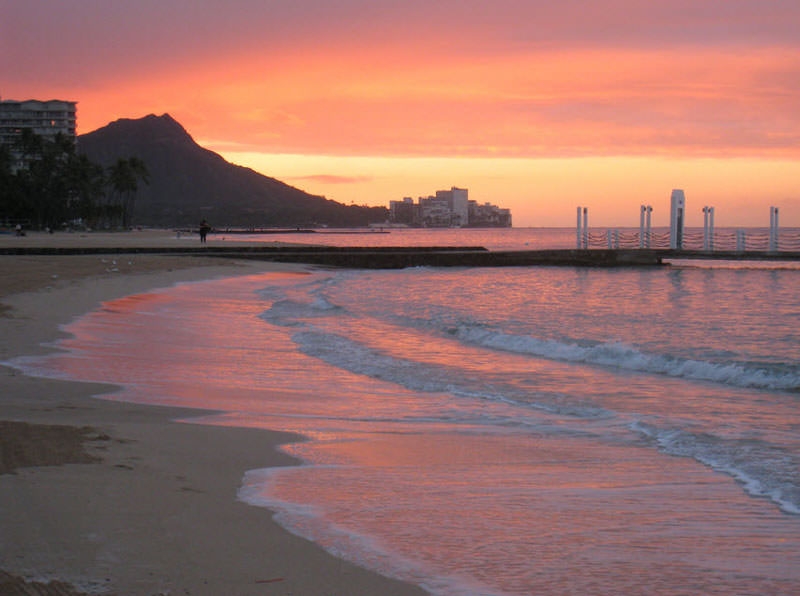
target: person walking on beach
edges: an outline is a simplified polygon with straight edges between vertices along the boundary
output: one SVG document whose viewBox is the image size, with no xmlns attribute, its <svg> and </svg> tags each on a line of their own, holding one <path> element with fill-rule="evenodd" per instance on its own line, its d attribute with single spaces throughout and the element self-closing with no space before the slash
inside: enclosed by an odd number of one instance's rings
<svg viewBox="0 0 800 596">
<path fill-rule="evenodd" d="M 199 229 L 200 239 L 201 243 L 206 243 L 207 235 L 211 228 L 211 227 L 205 219 L 203 219 L 200 225 Z"/>
</svg>

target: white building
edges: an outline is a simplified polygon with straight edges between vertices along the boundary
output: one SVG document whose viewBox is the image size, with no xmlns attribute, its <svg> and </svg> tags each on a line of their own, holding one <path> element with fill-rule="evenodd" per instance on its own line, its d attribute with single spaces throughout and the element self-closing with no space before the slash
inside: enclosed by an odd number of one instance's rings
<svg viewBox="0 0 800 596">
<path fill-rule="evenodd" d="M 456 227 L 466 227 L 469 223 L 469 207 L 468 190 L 454 187 L 449 190 L 436 191 L 436 198 L 446 201 L 452 216 L 452 225 Z"/>
<path fill-rule="evenodd" d="M 511 227 L 511 215 L 510 210 L 497 207 L 488 203 L 480 205 L 468 198 L 468 190 L 451 186 L 451 190 L 437 190 L 434 196 L 420 197 L 416 205 L 411 197 L 406 197 L 401 201 L 390 201 L 390 223 L 424 227 Z"/>
<path fill-rule="evenodd" d="M 53 138 L 60 133 L 74 141 L 76 137 L 76 102 L 57 100 L 42 101 L 36 100 L 17 101 L 13 100 L 1 100 L 0 105 L 0 145 L 13 145 L 21 135 L 23 129 L 29 129 L 37 135 L 47 138 Z"/>
</svg>

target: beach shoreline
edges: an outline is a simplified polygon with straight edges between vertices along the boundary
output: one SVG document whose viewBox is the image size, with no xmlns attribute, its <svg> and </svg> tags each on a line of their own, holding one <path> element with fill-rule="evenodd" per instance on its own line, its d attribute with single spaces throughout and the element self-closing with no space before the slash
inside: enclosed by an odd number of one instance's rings
<svg viewBox="0 0 800 596">
<path fill-rule="evenodd" d="M 246 470 L 297 463 L 276 447 L 302 438 L 284 433 L 176 422 L 201 413 L 185 409 L 138 405 L 92 397 L 116 390 L 111 386 L 25 376 L 9 366 L 0 366 L 0 499 L 4 512 L 0 519 L 0 588 L 35 594 L 45 584 L 49 594 L 305 594 L 425 594 L 418 587 L 384 577 L 330 555 L 316 545 L 289 533 L 272 520 L 272 512 L 237 501 L 236 495 Z M 53 349 L 45 345 L 61 337 L 60 326 L 97 307 L 101 302 L 179 283 L 234 275 L 303 273 L 304 266 L 190 256 L 135 255 L 83 256 L 0 256 L 0 363 Z M 120 245 L 142 236 L 112 235 Z"/>
</svg>

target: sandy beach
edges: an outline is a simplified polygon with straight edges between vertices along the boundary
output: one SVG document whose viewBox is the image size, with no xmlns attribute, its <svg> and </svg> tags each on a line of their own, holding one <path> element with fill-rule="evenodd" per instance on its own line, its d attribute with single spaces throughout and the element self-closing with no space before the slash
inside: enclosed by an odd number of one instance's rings
<svg viewBox="0 0 800 596">
<path fill-rule="evenodd" d="M 399 595 L 424 594 L 419 588 L 386 578 L 333 557 L 314 544 L 290 534 L 272 521 L 271 512 L 235 500 L 245 470 L 294 463 L 274 448 L 297 437 L 266 431 L 184 424 L 174 420 L 192 417 L 191 411 L 106 401 L 92 396 L 114 391 L 113 387 L 29 377 L 5 366 L 0 371 L 0 594 L 235 595 L 293 594 L 298 595 Z M 38 256 L 0 256 L 0 362 L 52 349 L 41 345 L 59 338 L 59 326 L 111 299 L 187 281 L 271 271 L 303 273 L 303 266 L 228 260 L 197 256 L 125 255 Z M 0 246 L 155 246 L 198 241 L 179 238 L 172 232 L 0 236 Z"/>
</svg>

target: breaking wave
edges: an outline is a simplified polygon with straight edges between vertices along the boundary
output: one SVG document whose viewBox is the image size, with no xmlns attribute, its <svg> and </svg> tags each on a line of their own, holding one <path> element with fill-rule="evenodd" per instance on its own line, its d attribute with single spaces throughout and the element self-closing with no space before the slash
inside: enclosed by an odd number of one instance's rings
<svg viewBox="0 0 800 596">
<path fill-rule="evenodd" d="M 756 439 L 728 439 L 705 433 L 696 434 L 682 429 L 664 429 L 638 421 L 631 424 L 631 429 L 654 443 L 663 452 L 675 456 L 690 457 L 717 471 L 730 475 L 743 485 L 745 491 L 753 496 L 767 498 L 774 502 L 786 513 L 800 514 L 800 462 L 788 452 L 772 444 Z"/>
<path fill-rule="evenodd" d="M 800 372 L 796 366 L 755 363 L 715 362 L 645 352 L 623 342 L 604 342 L 587 345 L 506 333 L 471 324 L 456 327 L 452 334 L 463 342 L 492 349 L 569 362 L 583 363 L 632 371 L 729 385 L 738 387 L 790 391 L 800 391 Z"/>
</svg>

